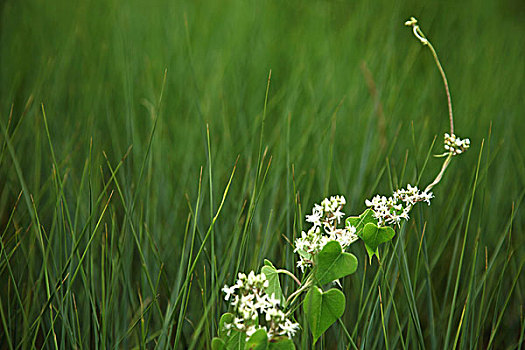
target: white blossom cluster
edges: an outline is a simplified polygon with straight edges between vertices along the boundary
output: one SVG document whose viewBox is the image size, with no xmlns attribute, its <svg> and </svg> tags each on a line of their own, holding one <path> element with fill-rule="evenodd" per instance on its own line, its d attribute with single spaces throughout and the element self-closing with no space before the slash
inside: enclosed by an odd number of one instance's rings
<svg viewBox="0 0 525 350">
<path fill-rule="evenodd" d="M 226 285 L 221 289 L 225 294 L 225 300 L 228 301 L 233 308 L 234 319 L 232 324 L 225 324 L 229 336 L 232 328 L 246 333 L 246 340 L 254 333 L 261 328 L 266 330 L 269 339 L 279 336 L 284 336 L 293 337 L 296 332 L 299 328 L 299 324 L 292 322 L 280 308 L 280 300 L 273 295 L 269 295 L 264 291 L 270 284 L 263 273 L 256 275 L 252 270 L 248 275 L 241 273 L 238 274 L 238 279 L 234 285 L 230 287 Z M 266 325 L 262 326 L 258 322 L 263 319 L 266 321 Z"/>
<path fill-rule="evenodd" d="M 444 140 L 444 147 L 447 152 L 452 154 L 453 155 L 457 155 L 462 153 L 467 150 L 470 146 L 470 140 L 467 138 L 462 140 L 454 134 L 450 135 L 447 133 L 445 133 Z"/>
<path fill-rule="evenodd" d="M 409 213 L 411 210 L 413 205 L 418 202 L 425 202 L 430 206 L 430 201 L 433 197 L 432 192 L 420 191 L 416 186 L 412 186 L 409 184 L 406 189 L 400 189 L 394 192 L 392 197 L 381 196 L 377 195 L 370 200 L 365 201 L 366 206 L 371 208 L 374 214 L 374 216 L 378 221 L 379 226 L 385 226 L 393 224 L 399 224 L 401 220 L 409 220 Z"/>
<path fill-rule="evenodd" d="M 311 266 L 313 257 L 330 241 L 338 241 L 343 249 L 350 245 L 358 239 L 355 227 L 349 226 L 342 228 L 337 227 L 345 215 L 341 210 L 346 203 L 344 196 L 333 196 L 324 200 L 319 204 L 315 204 L 312 210 L 312 214 L 306 216 L 306 221 L 314 225 L 307 231 L 302 231 L 301 237 L 295 240 L 295 247 L 294 252 L 298 253 L 300 257 L 297 265 L 303 273 L 307 267 Z"/>
</svg>

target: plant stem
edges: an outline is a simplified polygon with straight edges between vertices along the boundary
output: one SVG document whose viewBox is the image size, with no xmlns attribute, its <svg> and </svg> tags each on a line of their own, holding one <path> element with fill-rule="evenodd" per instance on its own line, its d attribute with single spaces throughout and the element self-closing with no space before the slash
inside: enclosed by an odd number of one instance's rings
<svg viewBox="0 0 525 350">
<path fill-rule="evenodd" d="M 301 286 L 301 282 L 299 280 L 294 274 L 287 270 L 283 269 L 276 270 L 277 273 L 282 273 L 287 275 L 293 279 L 299 286 Z"/>
<path fill-rule="evenodd" d="M 429 191 L 436 185 L 441 181 L 442 177 L 446 170 L 448 166 L 449 165 L 453 154 L 451 153 L 449 153 L 442 166 L 441 170 L 436 177 L 433 182 L 426 187 L 424 191 L 424 192 L 428 192 Z"/>
<path fill-rule="evenodd" d="M 305 290 L 309 288 L 312 284 L 312 277 L 309 277 L 303 285 L 297 290 L 288 297 L 286 301 L 286 305 L 288 305 L 292 304 L 299 295 Z"/>
<path fill-rule="evenodd" d="M 453 113 L 452 108 L 451 95 L 449 89 L 447 78 L 444 70 L 441 64 L 436 51 L 430 42 L 426 37 L 417 24 L 417 21 L 413 16 L 410 21 L 404 23 L 413 27 L 413 32 L 415 36 L 419 39 L 422 44 L 428 46 L 433 56 L 439 71 L 442 77 L 447 97 L 448 109 L 449 113 L 450 131 L 451 135 L 455 134 L 454 133 Z"/>
</svg>

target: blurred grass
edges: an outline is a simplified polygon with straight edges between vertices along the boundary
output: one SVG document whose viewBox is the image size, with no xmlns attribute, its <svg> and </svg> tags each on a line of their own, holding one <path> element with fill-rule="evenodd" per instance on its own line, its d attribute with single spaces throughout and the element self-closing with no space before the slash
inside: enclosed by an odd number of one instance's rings
<svg viewBox="0 0 525 350">
<path fill-rule="evenodd" d="M 269 1 L 26 1 L 4 0 L 0 5 L 0 141 L 1 321 L 0 342 L 4 348 L 150 348 L 154 347 L 205 348 L 216 331 L 217 316 L 227 308 L 218 289 L 233 280 L 236 272 L 260 268 L 263 257 L 293 271 L 293 254 L 287 242 L 299 232 L 306 212 L 326 195 L 340 193 L 348 197 L 347 214 L 363 211 L 365 198 L 418 180 L 429 183 L 441 164 L 432 158 L 420 173 L 435 136 L 434 154 L 440 151 L 442 134 L 448 127 L 446 98 L 431 56 L 402 24 L 414 14 L 440 55 L 451 86 L 458 135 L 472 138 L 472 150 L 454 160 L 442 183 L 435 190 L 434 205 L 413 211 L 413 220 L 401 229 L 392 246 L 383 248 L 381 266 L 366 266 L 363 247 L 353 248 L 361 264 L 357 273 L 344 281 L 348 312 L 323 341 L 324 348 L 347 348 L 351 338 L 358 348 L 383 348 L 386 338 L 391 348 L 521 348 L 524 332 L 523 306 L 524 218 L 521 208 L 525 185 L 524 99 L 525 7 L 518 1 L 415 2 Z M 235 172 L 219 216 L 213 221 L 236 163 Z M 297 347 L 308 347 L 307 331 L 296 338 Z M 265 90 L 270 69 L 271 79 L 263 128 Z M 381 288 L 383 313 L 379 306 L 378 284 Z"/>
</svg>

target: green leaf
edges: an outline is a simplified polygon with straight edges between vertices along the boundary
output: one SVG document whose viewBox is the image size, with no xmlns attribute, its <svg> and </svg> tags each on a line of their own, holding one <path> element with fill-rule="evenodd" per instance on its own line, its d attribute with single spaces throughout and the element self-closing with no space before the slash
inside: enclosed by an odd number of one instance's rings
<svg viewBox="0 0 525 350">
<path fill-rule="evenodd" d="M 262 267 L 261 271 L 266 277 L 269 283 L 268 287 L 265 290 L 266 293 L 271 296 L 273 294 L 276 299 L 280 300 L 281 305 L 284 305 L 284 299 L 282 289 L 281 287 L 278 273 L 275 267 L 267 260 L 265 260 L 265 266 Z M 269 264 L 268 266 L 267 261 Z"/>
<path fill-rule="evenodd" d="M 317 255 L 317 259 L 315 276 L 319 284 L 322 285 L 346 276 L 355 272 L 357 268 L 358 262 L 356 257 L 349 253 L 343 252 L 339 243 L 335 241 L 329 241 Z"/>
<path fill-rule="evenodd" d="M 375 254 L 377 257 L 379 261 L 379 252 L 377 247 L 374 251 L 365 244 L 365 248 L 369 257 L 369 260 L 371 264 L 372 262 L 372 258 Z"/>
<path fill-rule="evenodd" d="M 270 341 L 268 349 L 271 350 L 295 350 L 295 346 L 293 342 L 290 338 L 286 337 L 278 337 L 280 338 L 273 339 Z"/>
<path fill-rule="evenodd" d="M 219 325 L 218 334 L 221 339 L 225 340 L 228 336 L 228 330 L 225 325 L 228 324 L 232 324 L 234 319 L 234 315 L 230 313 L 226 313 L 221 316 L 221 317 L 219 321 Z"/>
<path fill-rule="evenodd" d="M 261 328 L 254 333 L 252 335 L 246 343 L 245 348 L 247 350 L 267 350 L 268 348 L 268 336 L 266 330 Z"/>
<path fill-rule="evenodd" d="M 230 335 L 230 337 L 226 340 L 225 347 L 226 350 L 245 350 L 246 338 L 246 334 L 245 332 L 241 332 L 237 330 L 232 329 Z"/>
<path fill-rule="evenodd" d="M 366 224 L 371 223 L 378 225 L 377 224 L 377 219 L 374 217 L 373 212 L 371 209 L 366 209 L 362 214 L 357 217 L 348 217 L 346 220 L 346 226 L 350 225 L 355 227 L 356 229 L 356 233 L 359 234 L 359 232 L 363 229 Z"/>
<path fill-rule="evenodd" d="M 325 331 L 344 313 L 345 305 L 345 296 L 340 290 L 333 288 L 324 293 L 318 286 L 312 286 L 306 296 L 303 304 L 306 317 L 310 326 L 313 337 L 314 344 Z"/>
<path fill-rule="evenodd" d="M 225 346 L 225 344 L 224 340 L 216 337 L 212 339 L 211 346 L 212 350 L 224 350 Z"/>
<path fill-rule="evenodd" d="M 392 228 L 388 226 L 384 227 L 379 227 L 372 223 L 367 223 L 364 228 L 361 234 L 360 233 L 360 238 L 364 241 L 366 249 L 368 253 L 370 261 L 375 254 L 379 259 L 378 250 L 378 246 L 383 243 L 390 241 L 394 236 L 395 232 Z"/>
<path fill-rule="evenodd" d="M 307 252 L 302 249 L 298 249 L 297 252 L 299 255 L 305 259 L 310 260 L 312 259 L 312 255 L 311 254 Z"/>
</svg>

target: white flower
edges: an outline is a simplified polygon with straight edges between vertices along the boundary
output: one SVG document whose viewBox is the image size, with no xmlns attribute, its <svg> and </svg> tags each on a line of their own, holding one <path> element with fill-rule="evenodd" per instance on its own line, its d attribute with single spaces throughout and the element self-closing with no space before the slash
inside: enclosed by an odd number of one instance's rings
<svg viewBox="0 0 525 350">
<path fill-rule="evenodd" d="M 321 219 L 323 215 L 323 208 L 320 206 L 316 204 L 312 210 L 312 214 L 306 216 L 306 221 L 311 223 L 315 226 L 320 226 L 321 224 Z"/>
<path fill-rule="evenodd" d="M 276 298 L 275 294 L 269 295 L 266 292 L 269 283 L 266 277 L 263 273 L 257 274 L 252 270 L 248 275 L 241 273 L 237 274 L 239 278 L 233 287 L 224 286 L 222 290 L 226 295 L 226 300 L 231 300 L 230 304 L 233 309 L 234 318 L 232 323 L 224 325 L 229 334 L 232 327 L 246 334 L 246 340 L 259 329 L 266 329 L 269 340 L 276 336 L 290 334 L 291 337 L 295 332 L 289 331 L 295 329 L 290 325 L 294 325 L 288 319 L 286 314 L 280 310 L 280 300 Z M 267 322 L 266 326 L 262 326 L 258 323 L 265 320 Z M 289 330 L 288 332 L 282 331 L 283 327 Z"/>
<path fill-rule="evenodd" d="M 226 294 L 225 297 L 225 301 L 228 301 L 231 295 L 233 295 L 235 293 L 235 289 L 237 288 L 235 285 L 231 287 L 228 287 L 226 284 L 222 289 L 222 291 Z"/>
<path fill-rule="evenodd" d="M 301 268 L 301 273 L 304 273 L 305 269 L 310 266 L 310 263 L 305 260 L 301 257 L 300 256 L 300 260 L 297 262 L 297 266 L 300 270 Z"/>
<path fill-rule="evenodd" d="M 335 218 L 336 219 L 338 224 L 339 224 L 341 219 L 345 216 L 345 213 L 341 212 L 338 208 L 338 210 L 336 210 L 333 214 Z"/>
<path fill-rule="evenodd" d="M 268 301 L 271 305 L 272 307 L 279 306 L 280 302 L 280 299 L 275 298 L 275 293 L 271 293 L 273 294 L 269 297 L 268 296 Z"/>
<path fill-rule="evenodd" d="M 314 204 L 311 215 L 306 215 L 306 221 L 314 225 L 307 231 L 302 231 L 301 236 L 294 241 L 294 253 L 299 253 L 300 257 L 297 266 L 303 273 L 307 267 L 311 266 L 313 258 L 316 254 L 320 252 L 329 241 L 338 241 L 343 249 L 350 245 L 358 239 L 355 227 L 338 228 L 338 226 L 345 217 L 345 213 L 341 211 L 342 207 L 346 204 L 346 200 L 344 196 L 335 195 L 325 199 L 319 204 Z"/>
<path fill-rule="evenodd" d="M 237 317 L 235 317 L 233 323 L 234 326 L 239 330 L 244 328 L 244 319 Z"/>
<path fill-rule="evenodd" d="M 445 133 L 444 138 L 444 148 L 447 152 L 445 153 L 449 153 L 453 155 L 457 155 L 462 153 L 467 150 L 470 146 L 470 140 L 467 138 L 462 140 L 454 134 L 450 135 L 447 133 Z"/>
<path fill-rule="evenodd" d="M 423 201 L 429 204 L 434 195 L 430 192 L 422 192 L 415 186 L 408 184 L 406 189 L 399 189 L 393 193 L 392 197 L 387 198 L 383 196 L 374 196 L 372 200 L 365 200 L 366 206 L 371 208 L 374 214 L 374 216 L 378 221 L 379 226 L 384 226 L 392 224 L 399 224 L 403 220 L 409 220 L 409 213 L 413 205 L 419 202 Z"/>
<path fill-rule="evenodd" d="M 254 332 L 255 333 L 257 329 L 253 326 L 249 327 L 246 331 L 246 334 L 247 338 L 251 337 L 251 334 L 252 336 Z"/>
<path fill-rule="evenodd" d="M 288 319 L 287 318 L 284 322 L 284 324 L 281 323 L 279 326 L 286 335 L 291 338 L 293 337 L 299 328 L 299 324 L 293 322 Z"/>
<path fill-rule="evenodd" d="M 303 231 L 302 230 L 301 237 L 301 238 L 296 239 L 295 244 L 294 253 L 300 250 L 305 251 L 307 250 L 308 241 L 306 239 L 307 234 Z"/>
</svg>

